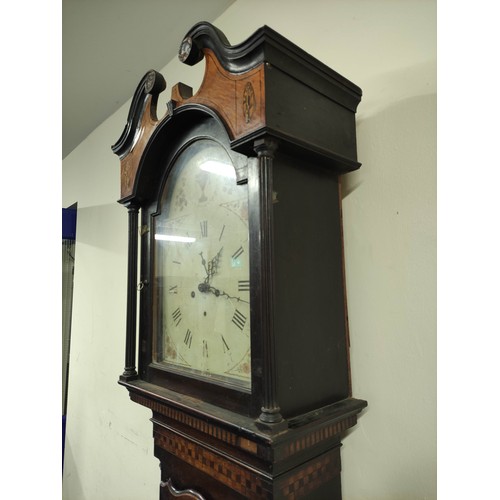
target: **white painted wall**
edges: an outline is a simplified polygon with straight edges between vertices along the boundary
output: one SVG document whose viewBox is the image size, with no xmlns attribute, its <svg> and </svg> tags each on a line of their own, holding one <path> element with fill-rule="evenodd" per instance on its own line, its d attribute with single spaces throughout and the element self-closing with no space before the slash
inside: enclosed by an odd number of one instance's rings
<svg viewBox="0 0 500 500">
<path fill-rule="evenodd" d="M 407 500 L 436 498 L 436 54 L 436 1 L 350 0 L 237 0 L 215 23 L 234 44 L 242 41 L 262 25 L 270 26 L 361 87 L 365 93 L 357 114 L 360 170 L 343 178 L 346 267 L 351 339 L 351 360 L 354 396 L 368 400 L 369 406 L 343 442 L 343 488 L 345 500 Z M 127 211 L 119 205 L 119 162 L 109 149 L 123 131 L 129 103 L 104 122 L 63 163 L 63 207 L 78 201 L 78 215 L 69 402 L 63 496 L 65 500 L 130 500 L 158 498 L 159 467 L 152 453 L 150 411 L 130 402 L 126 390 L 116 384 L 124 365 Z M 201 80 L 202 67 L 189 68 L 174 60 L 162 70 L 169 86 L 158 107 L 163 110 L 172 84 L 180 80 L 197 88 Z"/>
</svg>

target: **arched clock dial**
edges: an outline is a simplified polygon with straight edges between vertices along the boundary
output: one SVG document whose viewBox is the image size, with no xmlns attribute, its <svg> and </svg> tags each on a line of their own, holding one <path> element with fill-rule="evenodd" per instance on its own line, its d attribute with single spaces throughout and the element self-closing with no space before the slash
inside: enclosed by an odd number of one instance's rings
<svg viewBox="0 0 500 500">
<path fill-rule="evenodd" d="M 187 146 L 178 157 L 171 169 L 161 197 L 159 211 L 154 217 L 154 292 L 157 313 L 154 318 L 155 362 L 169 369 L 216 382 L 226 383 L 249 389 L 251 385 L 250 354 L 250 290 L 248 220 L 248 194 L 246 185 L 237 185 L 235 171 L 228 153 L 219 143 L 208 139 L 200 139 Z"/>
</svg>

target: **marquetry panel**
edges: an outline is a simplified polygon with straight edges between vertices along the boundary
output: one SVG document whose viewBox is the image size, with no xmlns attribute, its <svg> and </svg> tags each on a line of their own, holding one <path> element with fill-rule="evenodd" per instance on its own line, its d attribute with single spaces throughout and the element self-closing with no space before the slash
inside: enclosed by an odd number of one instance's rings
<svg viewBox="0 0 500 500">
<path fill-rule="evenodd" d="M 189 427 L 219 440 L 233 446 L 238 447 L 248 452 L 255 454 L 257 453 L 257 445 L 256 443 L 216 425 L 214 425 L 206 421 L 186 413 L 147 398 L 131 393 L 131 399 L 136 402 L 151 409 L 153 411 L 171 419 L 176 422 Z"/>
<path fill-rule="evenodd" d="M 254 470 L 247 469 L 240 465 L 180 435 L 165 429 L 156 429 L 154 436 L 155 445 L 175 456 L 184 462 L 209 475 L 221 483 L 244 495 L 249 498 L 267 498 L 266 489 L 264 483 L 264 478 Z"/>
<path fill-rule="evenodd" d="M 352 416 L 344 420 L 330 424 L 320 428 L 316 428 L 298 438 L 293 440 L 286 444 L 283 450 L 283 457 L 289 457 L 296 453 L 303 451 L 329 439 L 335 438 L 339 438 L 341 434 L 351 427 L 355 425 L 357 420 L 357 416 Z"/>
<path fill-rule="evenodd" d="M 195 103 L 202 104 L 216 111 L 227 127 L 231 139 L 236 139 L 265 125 L 265 100 L 264 77 L 264 63 L 249 71 L 241 74 L 231 73 L 225 70 L 210 49 L 204 49 L 206 67 L 203 81 L 198 91 L 194 96 L 185 98 L 176 90 L 172 95 L 172 100 L 176 100 L 176 106 Z"/>
<path fill-rule="evenodd" d="M 279 480 L 279 489 L 284 498 L 291 500 L 302 498 L 307 498 L 307 495 L 322 485 L 330 481 L 336 476 L 340 474 L 340 455 L 338 449 L 334 449 L 309 462 L 281 480 Z"/>
</svg>

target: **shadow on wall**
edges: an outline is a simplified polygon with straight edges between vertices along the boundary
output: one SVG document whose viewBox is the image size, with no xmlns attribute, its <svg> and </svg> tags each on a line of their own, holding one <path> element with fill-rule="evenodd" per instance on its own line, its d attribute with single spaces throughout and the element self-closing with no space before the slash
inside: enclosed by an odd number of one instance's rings
<svg viewBox="0 0 500 500">
<path fill-rule="evenodd" d="M 80 478 L 79 478 L 77 473 L 78 469 L 75 463 L 71 448 L 71 444 L 67 439 L 66 443 L 64 460 L 66 465 L 65 471 L 71 471 L 64 473 L 67 475 L 67 479 L 70 479 L 71 485 L 71 496 L 74 498 L 85 498 L 84 496 Z M 63 491 L 62 498 L 69 500 L 68 493 L 64 488 L 65 484 L 66 477 L 63 473 Z"/>
<path fill-rule="evenodd" d="M 393 169 L 391 157 L 398 155 L 401 161 L 410 160 L 409 156 L 414 154 L 415 143 L 421 133 L 421 121 L 414 119 L 414 115 L 420 111 L 426 111 L 433 108 L 435 114 L 436 104 L 436 93 L 402 99 L 368 117 L 357 119 L 357 128 L 358 160 L 362 164 L 361 168 L 342 177 L 342 198 L 344 199 L 363 184 L 365 178 L 381 174 L 385 176 L 398 175 Z M 386 172 L 378 169 L 384 165 L 390 166 L 390 171 Z M 373 152 L 381 153 L 379 158 L 373 156 Z M 436 124 L 429 124 L 434 128 Z M 369 155 L 363 152 L 370 151 Z M 423 147 L 428 147 L 427 142 Z M 386 180 L 390 184 L 390 179 Z"/>
<path fill-rule="evenodd" d="M 358 158 L 362 165 L 360 169 L 343 177 L 342 194 L 344 205 L 344 232 L 346 244 L 346 267 L 350 328 L 353 396 L 368 400 L 368 407 L 343 441 L 343 489 L 345 497 L 350 499 L 383 498 L 389 500 L 419 498 L 436 499 L 436 228 L 436 93 L 394 100 L 390 105 L 357 121 Z"/>
</svg>

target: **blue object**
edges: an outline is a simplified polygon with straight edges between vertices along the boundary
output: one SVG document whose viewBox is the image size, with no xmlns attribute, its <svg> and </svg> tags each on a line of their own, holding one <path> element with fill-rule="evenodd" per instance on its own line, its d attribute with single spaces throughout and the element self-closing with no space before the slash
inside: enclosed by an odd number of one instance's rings
<svg viewBox="0 0 500 500">
<path fill-rule="evenodd" d="M 62 208 L 62 239 L 76 240 L 76 226 L 77 210 L 73 208 Z"/>
</svg>

